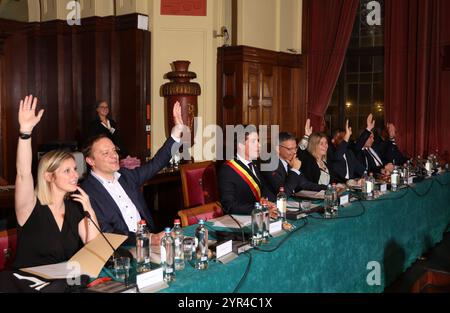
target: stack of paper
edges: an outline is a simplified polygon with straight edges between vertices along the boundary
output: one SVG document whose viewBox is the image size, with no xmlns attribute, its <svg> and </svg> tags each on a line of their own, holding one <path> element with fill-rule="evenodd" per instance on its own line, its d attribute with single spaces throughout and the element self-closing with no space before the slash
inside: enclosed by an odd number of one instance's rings
<svg viewBox="0 0 450 313">
<path fill-rule="evenodd" d="M 325 191 L 323 190 L 319 192 L 303 190 L 295 194 L 295 196 L 303 198 L 316 199 L 324 199 L 325 193 Z"/>
<path fill-rule="evenodd" d="M 251 225 L 251 216 L 249 215 L 232 215 L 232 217 L 229 215 L 224 215 L 224 216 L 217 218 L 209 220 L 208 221 L 208 222 L 212 222 L 214 227 L 236 228 L 244 227 L 250 225 Z M 238 224 L 239 222 L 240 226 Z"/>
<path fill-rule="evenodd" d="M 113 253 L 112 249 L 100 233 L 96 238 L 88 243 L 80 250 L 67 262 L 60 263 L 21 269 L 21 270 L 46 279 L 64 279 L 79 276 L 83 274 L 92 277 L 97 277 L 100 273 L 104 265 Z M 129 237 L 122 235 L 105 233 L 105 235 L 113 247 L 116 249 Z"/>
</svg>

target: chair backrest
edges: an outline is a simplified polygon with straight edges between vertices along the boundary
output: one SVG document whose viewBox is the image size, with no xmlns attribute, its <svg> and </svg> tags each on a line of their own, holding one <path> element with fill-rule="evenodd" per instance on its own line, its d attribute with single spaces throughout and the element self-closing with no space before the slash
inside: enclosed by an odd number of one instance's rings
<svg viewBox="0 0 450 313">
<path fill-rule="evenodd" d="M 179 215 L 181 219 L 182 225 L 184 227 L 198 223 L 201 218 L 205 221 L 222 216 L 224 215 L 221 206 L 219 202 L 214 202 L 192 208 L 178 211 L 178 215 Z"/>
<path fill-rule="evenodd" d="M 205 162 L 184 164 L 180 166 L 180 172 L 182 183 L 183 199 L 185 208 L 188 208 L 214 202 L 219 200 L 219 194 L 217 180 L 216 170 L 214 162 L 210 161 Z"/>
<path fill-rule="evenodd" d="M 7 270 L 5 269 L 10 269 L 15 257 L 16 250 L 17 236 L 16 229 L 8 229 L 10 230 L 1 231 L 0 234 L 0 271 Z"/>
</svg>

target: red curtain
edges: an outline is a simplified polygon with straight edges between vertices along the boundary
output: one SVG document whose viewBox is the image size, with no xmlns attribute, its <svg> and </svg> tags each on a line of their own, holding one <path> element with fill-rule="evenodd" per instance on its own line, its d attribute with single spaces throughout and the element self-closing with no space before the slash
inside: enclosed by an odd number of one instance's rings
<svg viewBox="0 0 450 313">
<path fill-rule="evenodd" d="M 323 121 L 323 117 L 326 111 L 341 70 L 350 38 L 360 0 L 311 0 L 309 10 L 310 27 L 308 33 L 308 114 L 314 129 L 319 130 Z"/>
<path fill-rule="evenodd" d="M 441 155 L 448 160 L 448 152 L 450 148 L 450 74 L 443 71 L 442 60 L 443 46 L 450 41 L 450 26 L 449 22 L 450 6 L 447 0 L 386 0 L 385 5 L 385 95 L 386 121 L 394 123 L 397 127 L 399 148 L 409 156 L 426 155 L 439 149 Z"/>
</svg>

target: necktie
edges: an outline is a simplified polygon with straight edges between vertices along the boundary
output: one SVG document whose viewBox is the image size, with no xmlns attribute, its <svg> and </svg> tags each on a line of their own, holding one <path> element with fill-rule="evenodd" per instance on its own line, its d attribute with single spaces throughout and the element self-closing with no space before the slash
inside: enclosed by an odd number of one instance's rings
<svg viewBox="0 0 450 313">
<path fill-rule="evenodd" d="M 376 165 L 377 166 L 381 166 L 383 165 L 380 159 L 373 153 L 372 153 L 371 149 L 372 150 L 371 148 L 367 148 L 367 150 L 371 157 L 373 158 Z"/>
<path fill-rule="evenodd" d="M 256 171 L 256 167 L 251 161 L 248 165 L 250 169 L 253 173 L 255 177 L 259 179 L 259 178 L 256 173 L 257 173 Z"/>
</svg>

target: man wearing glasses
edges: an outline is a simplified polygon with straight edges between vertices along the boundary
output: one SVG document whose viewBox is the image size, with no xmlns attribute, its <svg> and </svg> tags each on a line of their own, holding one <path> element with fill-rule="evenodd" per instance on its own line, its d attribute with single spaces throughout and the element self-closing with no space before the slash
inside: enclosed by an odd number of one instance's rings
<svg viewBox="0 0 450 313">
<path fill-rule="evenodd" d="M 297 148 L 297 144 L 295 136 L 287 132 L 280 132 L 279 137 L 279 142 L 276 148 L 276 156 L 279 160 L 277 169 L 273 171 L 262 171 L 261 173 L 271 194 L 268 200 L 276 201 L 276 196 L 278 193 L 280 187 L 284 187 L 286 195 L 290 196 L 301 190 L 320 191 L 326 189 L 326 186 L 310 182 L 300 173 L 301 161 L 296 157 Z"/>
</svg>

